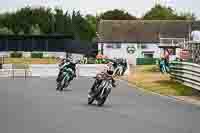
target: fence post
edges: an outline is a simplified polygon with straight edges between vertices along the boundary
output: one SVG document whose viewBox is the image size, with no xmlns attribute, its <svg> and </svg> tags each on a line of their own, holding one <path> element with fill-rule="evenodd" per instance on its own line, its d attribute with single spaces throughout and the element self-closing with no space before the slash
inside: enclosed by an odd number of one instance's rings
<svg viewBox="0 0 200 133">
<path fill-rule="evenodd" d="M 77 68 L 76 74 L 79 78 L 80 72 L 80 65 L 78 63 Z"/>
<path fill-rule="evenodd" d="M 13 77 L 12 75 L 13 79 L 14 79 L 14 67 L 12 63 L 12 73 Z"/>
<path fill-rule="evenodd" d="M 25 67 L 25 79 L 26 81 L 27 70 Z"/>
</svg>

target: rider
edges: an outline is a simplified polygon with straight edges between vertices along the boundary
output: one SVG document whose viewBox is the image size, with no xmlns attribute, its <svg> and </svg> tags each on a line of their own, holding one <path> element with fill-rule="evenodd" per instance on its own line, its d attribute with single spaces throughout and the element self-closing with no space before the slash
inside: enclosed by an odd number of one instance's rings
<svg viewBox="0 0 200 133">
<path fill-rule="evenodd" d="M 113 65 L 114 64 L 110 61 L 105 67 L 103 71 L 100 73 L 99 72 L 100 75 L 105 74 L 110 75 L 108 76 L 112 76 L 114 71 Z M 94 93 L 95 90 L 94 90 L 97 85 L 100 85 L 102 80 L 100 79 L 96 79 L 93 85 L 92 86 L 92 87 L 89 94 L 90 94 L 90 95 Z M 116 87 L 115 82 L 115 81 L 112 77 L 112 86 L 115 87 Z"/>
<path fill-rule="evenodd" d="M 123 69 L 122 74 L 123 76 L 127 68 L 127 64 L 126 59 L 123 59 L 121 65 L 122 63 Z"/>
<path fill-rule="evenodd" d="M 62 79 L 64 75 L 62 76 L 61 77 L 62 73 L 62 72 L 66 72 L 69 68 L 73 70 L 73 74 L 71 75 L 74 75 L 70 77 L 70 81 L 73 80 L 74 77 L 76 77 L 76 72 L 75 63 L 72 62 L 72 59 L 69 58 L 67 59 L 62 56 L 60 58 L 59 70 L 60 69 L 58 76 L 56 81 L 59 82 L 61 79 L 62 81 Z"/>
</svg>

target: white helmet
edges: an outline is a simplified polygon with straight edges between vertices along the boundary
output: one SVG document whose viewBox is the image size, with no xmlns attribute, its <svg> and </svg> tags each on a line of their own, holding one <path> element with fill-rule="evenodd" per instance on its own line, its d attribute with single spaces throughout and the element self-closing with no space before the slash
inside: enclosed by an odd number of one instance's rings
<svg viewBox="0 0 200 133">
<path fill-rule="evenodd" d="M 59 61 L 66 62 L 66 61 L 65 57 L 61 56 L 59 57 Z"/>
<path fill-rule="evenodd" d="M 66 58 L 64 56 L 60 56 L 60 57 L 58 58 L 62 60 Z"/>
<path fill-rule="evenodd" d="M 65 60 L 68 62 L 73 62 L 73 58 L 69 57 Z"/>
</svg>

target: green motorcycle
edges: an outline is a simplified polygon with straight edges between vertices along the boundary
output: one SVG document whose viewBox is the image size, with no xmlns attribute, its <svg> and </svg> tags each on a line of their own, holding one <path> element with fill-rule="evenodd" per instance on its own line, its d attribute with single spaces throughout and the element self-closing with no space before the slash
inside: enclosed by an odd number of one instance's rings
<svg viewBox="0 0 200 133">
<path fill-rule="evenodd" d="M 63 91 L 65 87 L 66 89 L 68 87 L 70 83 L 73 78 L 72 78 L 74 74 L 74 71 L 70 68 L 69 68 L 64 71 L 60 71 L 59 78 L 58 76 L 59 80 L 58 82 L 57 80 L 57 89 L 55 90 L 62 91 Z"/>
</svg>

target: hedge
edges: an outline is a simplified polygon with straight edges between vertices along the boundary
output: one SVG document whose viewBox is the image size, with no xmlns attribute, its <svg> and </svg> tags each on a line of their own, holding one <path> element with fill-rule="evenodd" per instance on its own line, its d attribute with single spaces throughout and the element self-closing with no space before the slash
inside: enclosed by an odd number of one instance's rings
<svg viewBox="0 0 200 133">
<path fill-rule="evenodd" d="M 155 65 L 157 63 L 158 59 L 156 58 L 137 58 L 137 65 Z"/>
<path fill-rule="evenodd" d="M 20 52 L 12 52 L 10 55 L 11 58 L 22 58 L 23 54 Z"/>
<path fill-rule="evenodd" d="M 31 53 L 31 58 L 43 58 L 43 53 Z"/>
</svg>

